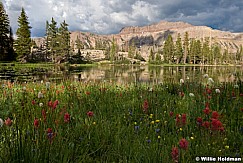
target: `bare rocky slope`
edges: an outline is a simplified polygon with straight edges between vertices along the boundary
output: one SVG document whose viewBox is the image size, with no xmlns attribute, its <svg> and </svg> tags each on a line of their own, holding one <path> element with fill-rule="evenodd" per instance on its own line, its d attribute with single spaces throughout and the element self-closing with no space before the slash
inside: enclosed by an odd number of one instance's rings
<svg viewBox="0 0 243 163">
<path fill-rule="evenodd" d="M 161 22 L 153 24 L 146 26 L 138 27 L 140 26 L 126 27 L 122 28 L 118 34 L 106 35 L 100 35 L 84 32 L 75 31 L 77 32 L 71 32 L 71 46 L 76 50 L 75 40 L 80 39 L 85 45 L 85 49 L 91 49 L 96 47 L 97 41 L 103 44 L 111 43 L 112 39 L 114 38 L 119 47 L 120 50 L 127 51 L 129 45 L 134 44 L 138 48 L 140 48 L 141 55 L 145 58 L 148 58 L 148 51 L 150 47 L 154 47 L 155 50 L 163 46 L 164 41 L 165 41 L 170 33 L 175 41 L 179 32 L 183 41 L 185 32 L 188 32 L 190 38 L 200 39 L 201 40 L 207 37 L 211 38 L 210 39 L 210 44 L 218 43 L 222 49 L 228 49 L 230 53 L 235 53 L 240 46 L 243 45 L 243 33 L 235 33 L 224 31 L 216 30 L 206 26 L 194 26 L 190 24 L 182 22 L 173 22 L 161 21 Z M 43 38 L 37 38 L 33 40 L 35 40 L 38 46 L 44 42 Z"/>
</svg>

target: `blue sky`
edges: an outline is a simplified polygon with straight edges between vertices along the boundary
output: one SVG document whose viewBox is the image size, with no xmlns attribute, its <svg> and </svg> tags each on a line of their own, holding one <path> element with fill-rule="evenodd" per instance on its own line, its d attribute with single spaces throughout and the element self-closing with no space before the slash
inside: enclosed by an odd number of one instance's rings
<svg viewBox="0 0 243 163">
<path fill-rule="evenodd" d="M 221 30 L 235 32 L 243 32 L 243 0 L 147 0 L 145 1 L 137 0 L 60 0 L 2 0 L 10 20 L 13 30 L 16 31 L 17 27 L 17 19 L 20 14 L 21 8 L 24 7 L 29 18 L 30 25 L 32 26 L 31 32 L 33 37 L 42 36 L 44 35 L 46 20 L 50 21 L 52 16 L 60 24 L 64 19 L 69 25 L 69 31 L 87 31 L 99 34 L 105 34 L 118 33 L 122 27 L 129 26 L 142 26 L 161 21 L 161 20 L 174 21 L 182 21 L 196 25 L 204 25 Z"/>
</svg>

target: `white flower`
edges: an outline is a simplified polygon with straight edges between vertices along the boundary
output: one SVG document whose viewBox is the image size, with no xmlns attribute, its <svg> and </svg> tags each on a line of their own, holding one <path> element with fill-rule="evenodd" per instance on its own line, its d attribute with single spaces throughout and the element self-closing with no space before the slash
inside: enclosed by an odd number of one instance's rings
<svg viewBox="0 0 243 163">
<path fill-rule="evenodd" d="M 180 79 L 180 84 L 184 84 L 184 80 L 182 79 Z"/>
<path fill-rule="evenodd" d="M 215 92 L 219 94 L 220 93 L 220 89 L 215 89 Z"/>
<path fill-rule="evenodd" d="M 42 93 L 43 92 L 39 92 L 38 94 L 38 98 L 43 98 L 44 97 Z"/>
<path fill-rule="evenodd" d="M 237 85 L 234 85 L 234 88 L 237 89 L 239 88 L 239 85 L 235 84 Z"/>
<path fill-rule="evenodd" d="M 42 85 L 43 81 L 43 80 L 40 81 Z"/>
<path fill-rule="evenodd" d="M 196 96 L 192 93 L 189 93 L 190 98 L 191 97 L 192 97 Z"/>
<path fill-rule="evenodd" d="M 42 107 L 43 105 L 43 103 L 39 103 L 39 106 Z"/>
<path fill-rule="evenodd" d="M 208 74 L 204 74 L 203 76 L 204 78 L 208 78 Z"/>
<path fill-rule="evenodd" d="M 23 90 L 26 91 L 26 87 L 24 85 Z"/>
<path fill-rule="evenodd" d="M 4 122 L 0 117 L 0 127 L 2 127 L 4 123 Z"/>
<path fill-rule="evenodd" d="M 208 78 L 208 82 L 209 84 L 213 84 L 214 82 L 215 81 L 211 78 Z"/>
<path fill-rule="evenodd" d="M 153 88 L 149 88 L 149 92 L 152 92 L 153 90 Z"/>
<path fill-rule="evenodd" d="M 50 82 L 46 82 L 46 89 L 49 90 L 50 88 Z"/>
<path fill-rule="evenodd" d="M 190 79 L 188 75 L 186 79 L 189 80 Z"/>
</svg>

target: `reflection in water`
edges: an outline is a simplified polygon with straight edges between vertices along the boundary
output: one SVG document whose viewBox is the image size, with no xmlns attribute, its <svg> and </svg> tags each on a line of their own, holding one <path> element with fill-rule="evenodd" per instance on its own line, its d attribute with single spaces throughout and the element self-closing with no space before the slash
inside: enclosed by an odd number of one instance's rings
<svg viewBox="0 0 243 163">
<path fill-rule="evenodd" d="M 101 65 L 97 66 L 75 66 L 58 66 L 38 68 L 17 68 L 13 66 L 11 67 L 0 67 L 0 80 L 4 79 L 23 82 L 24 81 L 38 81 L 42 80 L 47 81 L 59 81 L 68 79 L 75 81 L 92 81 L 96 82 L 103 81 L 110 81 L 120 83 L 136 83 L 140 82 L 147 83 L 154 83 L 152 84 L 167 82 L 177 82 L 181 79 L 192 81 L 198 81 L 203 80 L 203 74 L 207 74 L 216 81 L 223 82 L 234 82 L 238 80 L 243 80 L 243 75 L 242 73 L 243 67 L 211 66 L 191 66 L 193 67 L 185 66 L 173 66 L 169 67 L 157 66 L 151 66 L 145 65 L 141 66 L 129 65 Z"/>
</svg>

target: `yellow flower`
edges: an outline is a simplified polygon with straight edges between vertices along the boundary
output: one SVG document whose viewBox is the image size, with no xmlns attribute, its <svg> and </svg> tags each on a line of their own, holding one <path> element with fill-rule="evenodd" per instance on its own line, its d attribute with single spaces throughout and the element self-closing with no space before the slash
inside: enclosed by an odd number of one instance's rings
<svg viewBox="0 0 243 163">
<path fill-rule="evenodd" d="M 180 132 L 181 131 L 184 129 L 180 128 Z"/>
<path fill-rule="evenodd" d="M 149 118 L 152 118 L 153 117 L 153 113 L 152 115 L 151 113 Z"/>
<path fill-rule="evenodd" d="M 154 121 L 151 121 L 151 124 L 154 124 Z"/>
<path fill-rule="evenodd" d="M 164 124 L 167 124 L 167 121 L 164 121 Z"/>
<path fill-rule="evenodd" d="M 137 123 L 138 122 L 134 122 L 135 126 Z"/>
<path fill-rule="evenodd" d="M 93 122 L 93 125 L 96 125 L 96 122 Z"/>
<path fill-rule="evenodd" d="M 229 146 L 227 145 L 226 144 L 225 149 L 229 149 Z"/>
<path fill-rule="evenodd" d="M 154 121 L 157 123 L 158 123 L 161 121 L 159 120 Z"/>
<path fill-rule="evenodd" d="M 164 114 L 166 114 L 166 111 L 164 111 Z"/>
<path fill-rule="evenodd" d="M 158 136 L 158 139 L 162 138 L 160 137 L 162 136 Z"/>
<path fill-rule="evenodd" d="M 221 152 L 221 150 L 218 151 Z"/>
<path fill-rule="evenodd" d="M 195 139 L 193 138 L 195 137 L 190 137 L 191 140 Z"/>
</svg>

